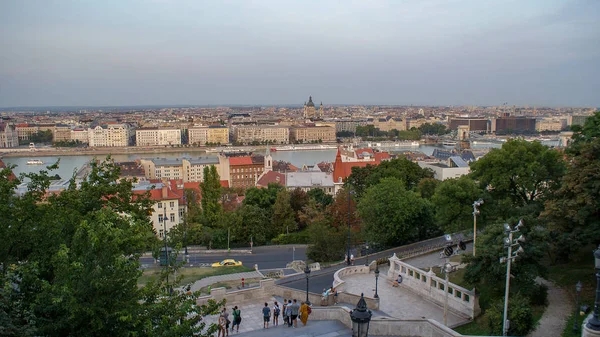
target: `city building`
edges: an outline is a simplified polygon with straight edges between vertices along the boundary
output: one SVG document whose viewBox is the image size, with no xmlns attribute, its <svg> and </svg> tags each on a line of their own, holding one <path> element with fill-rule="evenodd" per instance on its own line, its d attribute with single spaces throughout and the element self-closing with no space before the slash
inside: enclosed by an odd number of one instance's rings
<svg viewBox="0 0 600 337">
<path fill-rule="evenodd" d="M 323 118 L 323 105 L 321 101 L 320 107 L 318 111 L 316 110 L 315 105 L 312 100 L 312 96 L 309 96 L 309 100 L 308 102 L 304 104 L 303 113 L 304 118 L 307 119 L 319 119 Z"/>
<path fill-rule="evenodd" d="M 431 169 L 434 173 L 434 178 L 438 180 L 444 180 L 453 178 L 457 178 L 464 175 L 468 174 L 470 170 L 468 163 L 459 156 L 452 156 L 444 162 L 429 162 L 419 161 L 418 163 L 419 167 Z"/>
<path fill-rule="evenodd" d="M 240 144 L 265 143 L 274 144 L 285 144 L 289 143 L 290 137 L 290 131 L 288 127 L 267 125 L 257 125 L 255 126 L 237 126 L 234 130 L 234 140 Z"/>
<path fill-rule="evenodd" d="M 16 125 L 16 130 L 20 141 L 27 141 L 29 140 L 31 135 L 35 134 L 39 131 L 39 127 L 36 125 L 24 123 L 21 123 Z"/>
<path fill-rule="evenodd" d="M 469 130 L 473 132 L 490 132 L 490 121 L 486 118 L 451 118 L 448 125 L 449 130 L 457 130 L 459 126 L 468 126 Z"/>
<path fill-rule="evenodd" d="M 566 128 L 567 126 L 567 119 L 549 118 L 542 118 L 536 120 L 536 124 L 535 125 L 536 131 L 540 132 L 545 131 L 560 131 Z"/>
<path fill-rule="evenodd" d="M 367 124 L 367 120 L 365 119 L 348 119 L 346 120 L 339 120 L 335 121 L 335 126 L 336 132 L 343 132 L 343 131 L 355 133 L 356 131 L 356 127 L 359 126 L 363 126 Z"/>
<path fill-rule="evenodd" d="M 534 118 L 515 116 L 506 116 L 492 119 L 491 131 L 497 133 L 521 133 L 536 132 L 536 119 Z"/>
<path fill-rule="evenodd" d="M 88 130 L 81 128 L 76 128 L 71 130 L 71 140 L 78 142 L 87 144 L 89 141 L 89 135 Z"/>
<path fill-rule="evenodd" d="M 71 127 L 68 125 L 62 124 L 58 124 L 54 126 L 53 135 L 53 141 L 56 142 L 66 142 L 71 141 Z"/>
<path fill-rule="evenodd" d="M 301 171 L 285 173 L 285 188 L 291 191 L 298 188 L 306 192 L 315 189 L 320 189 L 325 193 L 331 195 L 336 195 L 335 187 L 333 179 L 333 173 L 327 172 L 323 172 L 317 168 L 309 171 Z"/>
<path fill-rule="evenodd" d="M 141 159 L 140 163 L 144 170 L 145 176 L 148 179 L 182 180 L 184 182 L 201 182 L 204 178 L 204 168 L 212 166 L 216 166 L 220 177 L 224 176 L 222 169 L 223 165 L 220 164 L 220 158 L 215 156 L 204 156 L 206 157 L 187 158 L 189 157 L 179 158 L 155 158 Z"/>
<path fill-rule="evenodd" d="M 574 125 L 580 125 L 580 126 L 584 125 L 586 121 L 590 116 L 591 115 L 569 115 L 567 118 L 567 123 L 569 126 Z"/>
<path fill-rule="evenodd" d="M 152 127 L 150 128 L 143 128 L 135 130 L 136 138 L 136 146 L 157 146 L 180 145 L 181 143 L 181 130 L 174 128 L 166 128 Z"/>
<path fill-rule="evenodd" d="M 266 156 L 254 155 L 233 156 L 229 157 L 221 155 L 221 157 L 227 160 L 222 161 L 226 166 L 223 170 L 227 175 L 221 180 L 227 180 L 230 188 L 250 188 L 255 186 L 258 179 L 266 169 L 272 169 L 272 159 L 269 153 Z"/>
<path fill-rule="evenodd" d="M 19 146 L 19 140 L 18 133 L 14 125 L 9 123 L 3 122 L 0 119 L 0 148 L 10 148 Z"/>
<path fill-rule="evenodd" d="M 88 129 L 88 141 L 90 147 L 124 147 L 129 145 L 130 131 L 131 133 L 129 126 L 125 124 L 108 124 L 104 125 L 98 125 L 95 127 Z"/>
<path fill-rule="evenodd" d="M 204 127 L 193 127 L 188 129 L 189 144 L 200 145 L 204 145 L 208 143 L 216 145 L 229 144 L 229 129 L 225 126 L 206 126 Z"/>
<path fill-rule="evenodd" d="M 353 167 L 365 167 L 368 165 L 378 165 L 383 161 L 390 160 L 391 158 L 388 152 L 375 152 L 371 149 L 360 149 L 356 150 L 350 149 L 344 149 L 338 148 L 335 160 L 333 164 L 333 172 L 334 194 L 336 194 L 342 188 L 345 181 L 350 175 Z M 368 160 L 365 160 L 366 153 L 369 153 Z M 341 155 L 343 151 L 344 155 Z M 363 156 L 362 161 L 361 156 Z"/>
<path fill-rule="evenodd" d="M 407 130 L 407 120 L 403 120 L 400 118 L 394 118 L 390 116 L 387 116 L 383 118 L 373 118 L 373 126 L 381 131 L 390 132 L 388 131 L 394 130 L 403 131 Z"/>
<path fill-rule="evenodd" d="M 289 132 L 290 141 L 296 143 L 303 143 L 326 142 L 336 142 L 336 133 L 335 128 L 328 126 L 299 125 L 290 128 L 290 134 Z"/>
</svg>

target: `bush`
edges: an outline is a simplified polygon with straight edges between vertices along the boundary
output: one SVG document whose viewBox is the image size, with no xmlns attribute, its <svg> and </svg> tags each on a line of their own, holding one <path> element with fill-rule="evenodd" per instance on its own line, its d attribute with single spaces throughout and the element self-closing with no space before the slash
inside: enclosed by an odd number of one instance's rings
<svg viewBox="0 0 600 337">
<path fill-rule="evenodd" d="M 309 242 L 309 236 L 307 231 L 299 231 L 301 232 L 297 232 L 286 234 L 280 234 L 276 237 L 271 240 L 273 244 L 278 244 L 282 245 L 287 244 L 308 244 Z"/>
<path fill-rule="evenodd" d="M 508 331 L 508 335 L 513 336 L 524 336 L 528 334 L 533 327 L 533 313 L 528 299 L 521 296 L 513 296 L 509 301 L 508 314 L 510 325 Z M 487 311 L 485 315 L 488 321 L 491 335 L 502 335 L 503 319 L 503 300 L 498 300 L 493 303 Z"/>
<path fill-rule="evenodd" d="M 542 305 L 544 306 L 548 304 L 548 286 L 541 284 L 535 284 L 535 283 L 528 286 L 519 288 L 519 293 L 528 298 L 532 305 Z"/>
</svg>

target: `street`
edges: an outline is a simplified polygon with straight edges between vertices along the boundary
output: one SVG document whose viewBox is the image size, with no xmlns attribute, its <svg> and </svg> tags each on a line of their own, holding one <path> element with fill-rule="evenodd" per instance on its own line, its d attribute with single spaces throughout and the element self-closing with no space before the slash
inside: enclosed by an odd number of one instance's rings
<svg viewBox="0 0 600 337">
<path fill-rule="evenodd" d="M 266 246 L 254 247 L 252 254 L 237 254 L 232 250 L 231 254 L 223 253 L 207 253 L 203 252 L 199 253 L 195 252 L 190 254 L 190 263 L 185 267 L 209 267 L 212 263 L 221 261 L 225 259 L 233 259 L 242 261 L 243 265 L 252 269 L 256 263 L 260 269 L 266 269 L 285 268 L 286 264 L 294 260 L 306 260 L 306 245 L 284 245 L 282 246 Z M 154 263 L 154 259 L 149 256 L 139 258 L 143 268 L 148 268 L 159 265 Z M 178 261 L 183 261 L 183 254 L 178 255 Z M 295 246 L 295 252 L 293 249 Z"/>
</svg>

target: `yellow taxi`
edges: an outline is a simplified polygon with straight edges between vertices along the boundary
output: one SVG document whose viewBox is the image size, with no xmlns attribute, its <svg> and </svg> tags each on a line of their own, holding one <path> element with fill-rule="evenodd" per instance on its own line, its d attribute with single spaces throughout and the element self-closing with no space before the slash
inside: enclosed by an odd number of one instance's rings
<svg viewBox="0 0 600 337">
<path fill-rule="evenodd" d="M 213 268 L 218 267 L 240 266 L 242 266 L 242 262 L 240 261 L 236 261 L 232 259 L 225 259 L 225 260 L 218 262 L 213 263 L 212 266 Z"/>
</svg>

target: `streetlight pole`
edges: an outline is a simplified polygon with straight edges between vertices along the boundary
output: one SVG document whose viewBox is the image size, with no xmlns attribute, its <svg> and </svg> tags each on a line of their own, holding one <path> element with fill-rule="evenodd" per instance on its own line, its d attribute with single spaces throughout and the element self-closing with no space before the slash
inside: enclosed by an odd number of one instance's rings
<svg viewBox="0 0 600 337">
<path fill-rule="evenodd" d="M 166 223 L 167 219 L 166 214 L 167 216 L 166 209 L 166 204 L 165 202 L 163 209 L 163 225 L 164 235 L 163 239 L 165 247 L 165 253 L 164 257 L 166 261 L 165 268 L 167 272 L 166 275 L 166 280 L 167 290 L 169 287 L 169 275 L 168 271 L 169 267 L 169 261 L 170 257 L 168 253 L 167 234 Z"/>
<path fill-rule="evenodd" d="M 376 264 L 376 268 L 374 274 L 375 272 L 376 286 L 374 298 L 377 299 L 379 298 L 378 293 L 378 280 L 380 272 L 378 266 L 377 262 Z"/>
<path fill-rule="evenodd" d="M 580 293 L 582 289 L 582 285 L 581 281 L 578 281 L 576 285 L 576 303 L 575 318 L 573 328 L 573 332 L 576 333 L 580 330 L 579 329 L 578 323 L 577 323 L 580 309 L 579 308 L 579 303 Z"/>
<path fill-rule="evenodd" d="M 600 322 L 599 318 L 600 304 L 600 246 L 594 251 L 595 263 L 595 267 L 597 271 L 596 275 L 597 281 L 596 293 L 594 309 L 593 316 L 588 322 L 586 326 L 588 328 L 595 331 L 600 331 Z"/>
<path fill-rule="evenodd" d="M 473 256 L 477 255 L 476 254 L 476 247 L 477 229 L 476 222 L 478 213 L 479 214 L 480 214 L 479 207 L 484 203 L 483 199 L 479 199 L 473 203 L 473 219 L 474 223 L 473 244 Z"/>
<path fill-rule="evenodd" d="M 311 304 L 309 300 L 309 281 L 310 269 L 307 263 L 306 262 L 305 270 L 304 270 L 306 281 L 306 299 L 305 303 L 310 306 Z"/>
<path fill-rule="evenodd" d="M 445 292 L 444 303 L 444 310 L 443 317 L 444 325 L 447 326 L 447 321 L 448 301 L 448 292 L 449 274 L 451 267 L 449 263 L 447 257 L 446 259 L 446 263 L 444 264 L 445 284 L 444 288 Z"/>
<path fill-rule="evenodd" d="M 504 240 L 504 246 L 508 249 L 508 253 L 507 257 L 503 257 L 500 259 L 500 263 L 507 262 L 506 282 L 505 289 L 505 297 L 503 315 L 503 336 L 507 336 L 509 327 L 508 312 L 509 289 L 510 285 L 510 278 L 511 264 L 512 260 L 516 258 L 518 254 L 524 251 L 519 245 L 520 242 L 526 242 L 522 235 L 517 239 L 513 243 L 513 233 L 518 232 L 520 227 L 523 225 L 523 221 L 521 219 L 513 230 L 508 224 L 504 224 L 504 229 L 508 236 Z M 514 246 L 519 246 L 519 248 L 513 255 L 512 248 Z"/>
<path fill-rule="evenodd" d="M 347 244 L 347 257 L 346 255 L 347 261 L 347 265 L 351 265 L 350 252 L 351 231 L 350 206 L 351 208 L 351 195 L 354 194 L 354 191 L 350 190 L 349 186 L 348 189 L 348 196 L 347 194 L 348 201 L 347 214 L 348 218 L 347 219 L 348 223 Z"/>
<path fill-rule="evenodd" d="M 368 266 L 369 265 L 368 261 L 369 253 L 369 245 L 367 240 L 366 245 L 366 264 L 364 265 Z"/>
</svg>

